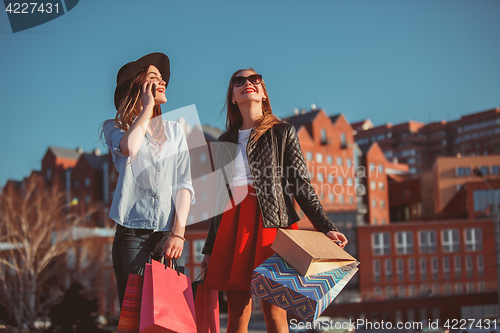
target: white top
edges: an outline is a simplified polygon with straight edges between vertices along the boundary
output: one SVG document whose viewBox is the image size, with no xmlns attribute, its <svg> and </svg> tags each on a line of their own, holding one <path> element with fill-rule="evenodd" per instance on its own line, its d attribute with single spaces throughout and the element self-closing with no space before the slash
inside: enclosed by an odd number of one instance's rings
<svg viewBox="0 0 500 333">
<path fill-rule="evenodd" d="M 252 129 L 245 130 L 239 130 L 238 134 L 237 155 L 234 164 L 233 174 L 231 182 L 231 187 L 238 186 L 242 186 L 253 185 L 252 177 L 250 172 L 246 150 L 247 145 Z"/>
</svg>

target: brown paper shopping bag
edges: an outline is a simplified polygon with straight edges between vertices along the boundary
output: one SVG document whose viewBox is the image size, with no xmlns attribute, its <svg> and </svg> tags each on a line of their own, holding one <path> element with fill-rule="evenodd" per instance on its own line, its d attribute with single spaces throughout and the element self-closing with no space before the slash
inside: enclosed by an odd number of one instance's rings
<svg viewBox="0 0 500 333">
<path fill-rule="evenodd" d="M 272 245 L 272 249 L 294 268 L 297 272 L 303 276 L 308 276 L 336 269 L 357 262 L 357 260 L 342 249 L 323 233 L 317 231 L 301 230 L 279 229 Z"/>
</svg>

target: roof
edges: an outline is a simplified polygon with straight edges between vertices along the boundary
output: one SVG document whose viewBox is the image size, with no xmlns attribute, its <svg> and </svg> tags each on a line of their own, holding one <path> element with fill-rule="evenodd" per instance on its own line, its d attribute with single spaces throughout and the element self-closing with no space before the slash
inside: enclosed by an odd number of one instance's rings
<svg viewBox="0 0 500 333">
<path fill-rule="evenodd" d="M 202 128 L 205 136 L 208 141 L 216 141 L 223 132 L 221 129 L 207 125 L 202 125 Z"/>
<path fill-rule="evenodd" d="M 338 115 L 331 116 L 330 118 L 332 121 L 332 123 L 335 123 L 340 116 L 342 114 L 338 114 Z"/>
<path fill-rule="evenodd" d="M 320 109 L 293 116 L 286 118 L 284 118 L 284 120 L 294 126 L 297 130 L 303 125 L 310 124 L 314 119 L 322 110 Z"/>
<path fill-rule="evenodd" d="M 103 168 L 103 166 L 107 161 L 107 155 L 96 155 L 92 153 L 82 153 L 83 156 L 94 170 L 99 170 Z"/>
<path fill-rule="evenodd" d="M 80 150 L 69 149 L 56 147 L 51 146 L 50 148 L 49 146 L 49 150 L 51 150 L 56 157 L 60 157 L 65 158 L 77 160 L 83 152 Z"/>
</svg>

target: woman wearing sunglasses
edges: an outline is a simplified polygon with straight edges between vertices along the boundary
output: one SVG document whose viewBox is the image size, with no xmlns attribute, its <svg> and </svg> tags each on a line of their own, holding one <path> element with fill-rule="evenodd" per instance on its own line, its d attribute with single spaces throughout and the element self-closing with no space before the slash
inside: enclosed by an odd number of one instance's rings
<svg viewBox="0 0 500 333">
<path fill-rule="evenodd" d="M 143 273 L 145 264 L 149 262 L 158 244 L 167 232 L 169 236 L 162 251 L 167 258 L 180 258 L 183 248 L 185 225 L 189 210 L 190 201 L 194 203 L 194 191 L 191 183 L 190 160 L 186 140 L 182 126 L 178 122 L 162 120 L 160 105 L 168 101 L 165 94 L 170 75 L 169 58 L 163 53 L 153 53 L 126 64 L 118 72 L 114 100 L 117 112 L 115 118 L 103 122 L 102 133 L 108 146 L 119 175 L 109 215 L 116 223 L 116 231 L 112 251 L 112 256 L 118 290 L 119 300 L 122 305 L 129 273 L 139 274 Z"/>
<path fill-rule="evenodd" d="M 217 181 L 215 216 L 211 221 L 208 236 L 202 252 L 205 256 L 201 267 L 208 267 L 205 283 L 214 289 L 226 291 L 229 313 L 227 332 L 247 332 L 251 311 L 250 283 L 253 270 L 275 252 L 270 248 L 277 232 L 277 228 L 288 228 L 297 229 L 295 223 L 299 218 L 293 207 L 293 197 L 315 227 L 343 247 L 348 243 L 346 237 L 336 229 L 332 222 L 328 219 L 308 178 L 308 172 L 295 130 L 293 126 L 278 119 L 272 112 L 268 94 L 262 76 L 251 69 L 237 70 L 231 77 L 226 100 L 227 110 L 226 127 L 228 131 L 219 137 L 220 145 L 217 150 L 217 167 L 221 172 L 221 179 Z M 263 310 L 268 332 L 288 332 L 288 327 L 286 311 L 268 302 L 263 302 Z M 224 178 L 229 184 L 229 193 Z"/>
</svg>

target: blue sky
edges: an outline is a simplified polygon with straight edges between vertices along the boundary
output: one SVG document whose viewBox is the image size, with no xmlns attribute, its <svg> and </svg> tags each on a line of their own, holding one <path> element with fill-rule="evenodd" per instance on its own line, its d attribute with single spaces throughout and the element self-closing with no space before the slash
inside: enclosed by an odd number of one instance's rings
<svg viewBox="0 0 500 333">
<path fill-rule="evenodd" d="M 103 147 L 98 140 L 97 129 L 102 120 L 114 117 L 113 95 L 117 70 L 124 64 L 153 51 L 165 52 L 170 58 L 172 74 L 167 92 L 168 102 L 163 107 L 164 112 L 195 103 L 202 123 L 222 127 L 225 115 L 220 115 L 230 75 L 237 69 L 252 67 L 264 76 L 274 112 L 281 117 L 292 115 L 294 108 L 309 108 L 313 102 L 331 115 L 343 113 L 351 123 L 369 117 L 376 126 L 387 122 L 398 123 L 411 119 L 424 122 L 456 119 L 463 115 L 500 106 L 500 0 L 372 1 L 177 1 L 155 0 L 138 1 L 108 0 L 103 1 L 80 1 L 74 9 L 59 18 L 37 27 L 13 35 L 5 12 L 0 12 L 0 106 L 1 110 L 0 135 L 4 144 L 0 175 L 0 187 L 9 179 L 21 180 L 33 169 L 39 169 L 42 157 L 50 145 L 68 148 L 82 147 L 86 150 Z"/>
</svg>

